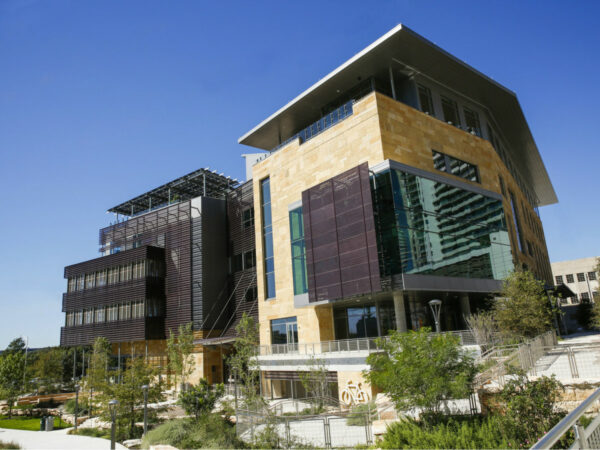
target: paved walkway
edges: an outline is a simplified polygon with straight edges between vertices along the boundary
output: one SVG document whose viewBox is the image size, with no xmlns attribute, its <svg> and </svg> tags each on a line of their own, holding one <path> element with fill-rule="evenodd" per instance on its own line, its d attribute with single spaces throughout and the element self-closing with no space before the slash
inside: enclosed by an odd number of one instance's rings
<svg viewBox="0 0 600 450">
<path fill-rule="evenodd" d="M 0 429 L 0 441 L 17 443 L 24 449 L 33 449 L 54 450 L 62 449 L 69 450 L 73 449 L 110 450 L 110 441 L 105 439 L 84 436 L 68 435 L 67 433 L 69 429 L 65 429 L 48 432 L 5 429 Z M 116 449 L 123 450 L 127 448 L 117 442 Z"/>
</svg>

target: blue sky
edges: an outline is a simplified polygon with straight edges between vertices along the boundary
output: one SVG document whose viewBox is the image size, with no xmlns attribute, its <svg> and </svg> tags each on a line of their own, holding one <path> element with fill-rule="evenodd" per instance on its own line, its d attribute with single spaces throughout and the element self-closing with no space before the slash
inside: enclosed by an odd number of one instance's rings
<svg viewBox="0 0 600 450">
<path fill-rule="evenodd" d="M 0 0 L 0 234 L 3 238 L 0 265 L 0 349 L 16 336 L 29 336 L 32 346 L 57 345 L 62 322 L 61 297 L 66 287 L 63 266 L 98 256 L 98 229 L 107 225 L 112 217 L 104 213 L 109 207 L 197 168 L 208 166 L 243 180 L 243 162 L 239 155 L 249 150 L 237 144 L 237 138 L 323 76 L 401 22 L 517 93 L 561 203 L 541 209 L 551 261 L 600 255 L 597 228 L 600 218 L 595 185 L 600 161 L 597 141 L 599 92 L 598 87 L 600 34 L 597 23 L 600 2 L 506 1 L 446 2 L 406 1 L 272 2 L 134 1 Z"/>
</svg>

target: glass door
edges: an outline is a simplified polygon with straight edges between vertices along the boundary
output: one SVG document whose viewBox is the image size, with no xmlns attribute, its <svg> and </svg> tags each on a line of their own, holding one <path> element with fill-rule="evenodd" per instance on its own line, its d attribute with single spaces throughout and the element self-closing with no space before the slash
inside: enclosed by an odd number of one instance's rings
<svg viewBox="0 0 600 450">
<path fill-rule="evenodd" d="M 298 350 L 298 341 L 297 322 L 287 322 L 286 325 L 287 344 L 289 352 L 294 352 Z"/>
</svg>

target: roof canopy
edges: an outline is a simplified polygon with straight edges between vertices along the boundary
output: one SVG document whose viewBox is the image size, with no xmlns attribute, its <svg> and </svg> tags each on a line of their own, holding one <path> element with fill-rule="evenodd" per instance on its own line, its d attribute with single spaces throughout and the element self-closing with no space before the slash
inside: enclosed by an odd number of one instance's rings
<svg viewBox="0 0 600 450">
<path fill-rule="evenodd" d="M 509 151 L 514 162 L 518 164 L 519 170 L 530 182 L 541 205 L 556 203 L 558 200 L 516 96 L 513 92 L 453 56 L 403 25 L 398 25 L 365 49 L 337 68 L 240 138 L 239 143 L 267 150 L 274 149 L 280 142 L 280 138 L 285 139 L 319 117 L 321 107 L 335 100 L 340 94 L 355 86 L 358 80 L 363 80 L 381 73 L 391 67 L 408 68 L 414 73 L 420 73 L 468 97 L 488 109 L 500 126 L 504 135 L 508 139 Z"/>
<path fill-rule="evenodd" d="M 239 181 L 206 168 L 197 170 L 158 187 L 134 198 L 109 209 L 108 212 L 131 216 L 148 211 L 175 201 L 188 200 L 196 197 L 203 196 L 217 198 L 221 198 L 229 191 L 239 185 Z"/>
</svg>

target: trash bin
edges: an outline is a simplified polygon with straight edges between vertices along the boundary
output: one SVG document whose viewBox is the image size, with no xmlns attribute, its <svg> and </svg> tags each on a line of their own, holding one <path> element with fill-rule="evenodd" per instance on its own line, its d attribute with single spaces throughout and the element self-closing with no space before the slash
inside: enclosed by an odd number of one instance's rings
<svg viewBox="0 0 600 450">
<path fill-rule="evenodd" d="M 45 427 L 46 417 L 42 416 L 40 419 L 40 431 L 44 431 L 45 429 Z"/>
<path fill-rule="evenodd" d="M 49 416 L 47 417 L 46 418 L 45 431 L 53 431 L 54 425 L 54 418 L 53 416 Z"/>
</svg>

